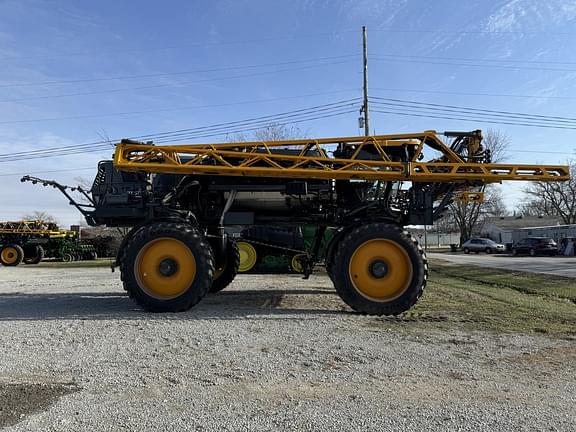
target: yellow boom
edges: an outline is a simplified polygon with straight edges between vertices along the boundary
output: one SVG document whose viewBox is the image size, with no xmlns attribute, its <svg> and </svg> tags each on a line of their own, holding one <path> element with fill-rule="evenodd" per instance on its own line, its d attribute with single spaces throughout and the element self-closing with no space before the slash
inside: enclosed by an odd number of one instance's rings
<svg viewBox="0 0 576 432">
<path fill-rule="evenodd" d="M 467 160 L 443 142 L 435 131 L 427 131 L 416 133 L 370 136 L 259 142 L 228 143 L 191 145 L 172 145 L 160 146 L 127 142 L 122 142 L 116 146 L 114 165 L 118 170 L 180 174 L 244 176 L 319 179 L 350 179 L 424 182 L 428 183 L 480 181 L 486 183 L 496 183 L 506 180 L 545 181 L 564 181 L 569 179 L 569 167 L 560 165 L 528 165 L 481 163 L 471 157 Z M 351 156 L 344 158 L 328 156 L 337 145 L 353 148 Z M 440 158 L 424 162 L 420 162 L 425 146 L 442 154 Z M 398 161 L 393 156 L 403 149 L 411 155 L 410 160 Z M 472 155 L 477 151 L 480 141 L 470 140 L 468 152 Z M 365 158 L 368 148 L 375 157 Z"/>
</svg>

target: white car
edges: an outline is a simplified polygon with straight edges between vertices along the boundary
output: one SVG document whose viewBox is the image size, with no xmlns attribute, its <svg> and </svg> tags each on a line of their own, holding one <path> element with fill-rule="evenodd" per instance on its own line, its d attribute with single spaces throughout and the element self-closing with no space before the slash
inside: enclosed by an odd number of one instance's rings
<svg viewBox="0 0 576 432">
<path fill-rule="evenodd" d="M 484 252 L 488 254 L 497 253 L 501 253 L 505 252 L 505 247 L 503 244 L 499 244 L 495 242 L 490 239 L 482 238 L 472 238 L 467 241 L 462 245 L 462 249 L 465 254 L 469 254 L 471 252 L 479 253 Z"/>
</svg>

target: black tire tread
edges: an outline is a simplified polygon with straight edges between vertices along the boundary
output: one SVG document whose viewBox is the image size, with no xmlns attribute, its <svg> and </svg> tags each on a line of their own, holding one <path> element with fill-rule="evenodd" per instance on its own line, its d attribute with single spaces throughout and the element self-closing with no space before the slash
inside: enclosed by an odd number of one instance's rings
<svg viewBox="0 0 576 432">
<path fill-rule="evenodd" d="M 227 242 L 226 261 L 224 271 L 218 279 L 213 280 L 212 284 L 209 291 L 211 293 L 216 293 L 221 291 L 229 285 L 230 285 L 237 275 L 240 264 L 240 253 L 237 245 L 235 241 L 229 238 Z"/>
<path fill-rule="evenodd" d="M 384 223 L 373 223 L 357 227 L 342 239 L 336 252 L 334 260 L 335 265 L 334 282 L 336 290 L 340 296 L 352 309 L 363 314 L 380 316 L 385 315 L 396 316 L 406 311 L 415 305 L 424 292 L 427 282 L 429 273 L 428 268 L 428 263 L 425 252 L 415 239 L 407 232 L 398 226 Z M 358 294 L 349 282 L 348 265 L 351 249 L 355 250 L 355 244 L 358 238 L 379 233 L 387 233 L 391 234 L 411 249 L 412 255 L 418 258 L 417 262 L 412 261 L 414 276 L 411 286 L 399 298 L 386 302 L 380 302 L 372 301 Z"/>
<path fill-rule="evenodd" d="M 8 244 L 0 248 L 0 251 L 5 248 L 10 247 L 14 247 L 12 248 L 16 249 L 18 255 L 17 260 L 13 263 L 8 264 L 1 261 L 1 258 L 0 260 L 1 264 L 8 267 L 12 266 L 17 266 L 22 263 L 22 262 L 24 258 L 24 252 L 23 248 L 19 245 L 15 244 Z"/>
<path fill-rule="evenodd" d="M 120 269 L 124 288 L 132 300 L 146 311 L 158 313 L 167 312 L 182 312 L 188 310 L 201 301 L 208 292 L 212 283 L 215 266 L 212 251 L 210 245 L 195 227 L 187 223 L 164 222 L 158 222 L 143 227 L 136 231 L 127 242 L 122 254 Z M 131 254 L 140 250 L 131 251 L 140 243 L 144 244 L 156 236 L 160 237 L 164 233 L 169 233 L 165 236 L 172 235 L 180 240 L 195 244 L 194 256 L 196 260 L 197 268 L 196 276 L 192 287 L 176 298 L 167 300 L 160 300 L 149 296 L 139 288 L 133 274 L 133 267 L 128 265 Z"/>
<path fill-rule="evenodd" d="M 25 264 L 32 265 L 38 264 L 43 260 L 45 256 L 45 252 L 44 248 L 40 245 L 35 245 L 34 248 L 35 251 L 33 256 L 28 256 L 24 255 L 23 261 Z"/>
</svg>

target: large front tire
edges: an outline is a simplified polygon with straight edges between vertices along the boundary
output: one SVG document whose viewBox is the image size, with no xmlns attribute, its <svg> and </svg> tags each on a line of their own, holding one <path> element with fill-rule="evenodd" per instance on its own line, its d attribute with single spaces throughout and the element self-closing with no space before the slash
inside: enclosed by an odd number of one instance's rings
<svg viewBox="0 0 576 432">
<path fill-rule="evenodd" d="M 397 315 L 411 308 L 423 293 L 427 281 L 428 273 L 427 263 L 424 252 L 412 238 L 398 227 L 382 223 L 374 223 L 354 229 L 342 239 L 334 259 L 334 285 L 341 298 L 355 311 L 371 315 Z"/>
<path fill-rule="evenodd" d="M 240 265 L 240 254 L 238 246 L 234 240 L 228 239 L 226 249 L 224 262 L 217 266 L 214 275 L 213 281 L 209 291 L 211 293 L 216 293 L 227 287 L 235 278 L 238 272 Z"/>
<path fill-rule="evenodd" d="M 163 222 L 143 227 L 136 232 L 126 245 L 121 264 L 122 279 L 125 289 L 133 300 L 145 310 L 153 312 L 178 312 L 187 310 L 198 303 L 207 293 L 211 286 L 214 273 L 214 260 L 210 246 L 196 228 L 188 224 Z"/>
<path fill-rule="evenodd" d="M 5 266 L 18 266 L 23 260 L 24 256 L 24 252 L 21 246 L 14 244 L 3 246 L 0 250 L 0 263 Z"/>
</svg>

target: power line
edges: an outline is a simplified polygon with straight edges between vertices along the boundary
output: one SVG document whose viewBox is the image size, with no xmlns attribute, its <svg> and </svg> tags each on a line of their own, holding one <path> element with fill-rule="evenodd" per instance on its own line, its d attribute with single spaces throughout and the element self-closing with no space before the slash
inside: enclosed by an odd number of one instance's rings
<svg viewBox="0 0 576 432">
<path fill-rule="evenodd" d="M 228 122 L 224 122 L 200 127 L 183 129 L 136 136 L 132 136 L 133 139 L 152 139 L 160 137 L 177 136 L 181 134 L 199 131 L 203 131 L 217 127 L 225 127 L 236 126 L 257 121 L 274 121 L 275 119 L 288 117 L 301 114 L 318 112 L 317 110 L 329 107 L 338 107 L 353 103 L 360 98 L 353 98 L 345 100 L 327 104 L 318 105 L 306 108 L 289 111 L 271 115 L 254 117 L 238 121 Z M 55 147 L 33 151 L 11 153 L 11 154 L 0 155 L 0 158 L 5 157 L 24 155 L 34 153 L 57 152 L 70 149 L 75 149 L 80 148 L 84 149 L 88 147 L 102 145 L 109 145 L 110 143 L 101 140 L 94 142 L 61 147 Z"/>
<path fill-rule="evenodd" d="M 37 122 L 54 121 L 71 120 L 93 118 L 117 117 L 120 116 L 156 113 L 165 112 L 184 111 L 198 109 L 223 107 L 248 104 L 272 102 L 273 101 L 295 99 L 308 97 L 357 91 L 357 89 L 345 89 L 336 91 L 315 93 L 305 95 L 281 97 L 229 103 L 219 104 L 203 105 L 174 108 L 164 108 L 152 110 L 146 110 L 110 113 L 102 114 L 84 115 L 60 117 L 32 119 L 14 120 L 0 121 L 0 124 L 36 123 Z"/>
<path fill-rule="evenodd" d="M 205 126 L 131 137 L 135 139 L 173 139 L 201 134 L 205 137 L 207 133 L 215 135 L 221 135 L 236 128 L 244 128 L 248 127 L 257 128 L 283 121 L 290 123 L 298 121 L 308 121 L 316 119 L 318 114 L 323 114 L 328 116 L 344 114 L 338 110 L 346 109 L 358 103 L 359 97 L 327 104 L 270 115 L 250 118 L 238 121 L 219 123 Z M 87 151 L 94 151 L 110 149 L 110 143 L 106 141 L 97 141 L 83 144 L 49 148 L 30 151 L 5 154 L 0 155 L 0 162 L 6 162 L 23 159 L 64 155 L 83 153 Z"/>
<path fill-rule="evenodd" d="M 414 101 L 398 99 L 378 97 L 371 97 L 371 99 L 375 99 L 375 103 L 379 103 L 385 105 L 409 106 L 413 105 L 430 107 L 435 108 L 441 108 L 445 111 L 458 112 L 462 112 L 483 113 L 487 113 L 493 115 L 504 115 L 508 117 L 520 117 L 526 119 L 531 119 L 541 121 L 551 121 L 559 123 L 572 123 L 576 122 L 576 118 L 555 116 L 550 116 L 533 114 L 529 114 L 509 111 L 483 109 L 477 108 L 464 107 L 452 105 L 429 103 Z M 391 101 L 389 102 L 380 102 L 382 101 Z"/>
<path fill-rule="evenodd" d="M 345 60 L 341 61 L 331 62 L 314 65 L 292 68 L 288 68 L 271 71 L 231 76 L 227 77 L 213 78 L 182 82 L 159 84 L 126 88 L 102 90 L 53 95 L 39 96 L 20 98 L 0 100 L 0 103 L 19 102 L 35 100 L 52 99 L 68 97 L 83 96 L 102 94 L 116 93 L 128 91 L 152 89 L 159 88 L 174 87 L 209 82 L 221 81 L 262 76 L 279 73 L 313 69 L 328 66 L 339 64 L 351 63 L 353 60 Z"/>
<path fill-rule="evenodd" d="M 189 140 L 208 137 L 228 135 L 238 133 L 258 130 L 268 126 L 280 126 L 290 124 L 298 124 L 304 122 L 327 118 L 337 117 L 342 115 L 356 112 L 358 110 L 356 109 L 336 111 L 321 115 L 316 115 L 309 117 L 303 117 L 281 122 L 274 122 L 256 125 L 252 127 L 247 127 L 232 129 L 224 129 L 215 131 L 182 136 L 174 139 L 168 138 L 162 138 L 156 141 L 157 144 L 170 142 L 173 143 L 178 141 Z M 5 162 L 13 162 L 21 160 L 44 159 L 48 158 L 73 155 L 106 150 L 113 150 L 107 145 L 100 145 L 87 148 L 81 148 L 42 154 L 32 154 L 10 158 L 11 157 L 0 157 L 0 163 Z"/>
<path fill-rule="evenodd" d="M 207 73 L 236 70 L 249 69 L 297 64 L 356 57 L 356 54 L 325 57 L 319 57 L 282 62 L 235 66 L 185 71 L 167 72 L 150 74 L 122 75 L 109 77 L 91 78 L 79 78 L 75 79 L 51 81 L 19 82 L 0 85 L 0 88 L 7 88 L 71 84 L 93 82 L 99 82 L 136 79 L 186 75 L 200 73 Z M 447 57 L 429 56 L 389 54 L 374 54 L 375 57 L 391 58 L 420 59 L 450 61 L 483 62 L 541 64 L 576 64 L 576 62 L 566 61 L 551 61 L 508 59 L 482 58 Z M 541 70 L 549 70 L 572 71 L 574 69 L 546 69 Z"/>
<path fill-rule="evenodd" d="M 410 112 L 375 110 L 372 111 L 376 112 L 386 114 L 414 117 L 432 118 L 452 120 L 456 120 L 480 122 L 495 124 L 499 124 L 519 126 L 523 126 L 540 128 L 557 129 L 562 129 L 575 130 L 576 127 L 565 127 L 559 126 L 543 125 L 521 122 L 513 122 L 492 120 L 482 119 L 470 117 L 456 117 L 445 115 L 421 114 Z"/>
<path fill-rule="evenodd" d="M 562 32 L 556 32 L 532 30 L 520 31 L 508 31 L 486 30 L 450 30 L 428 29 L 409 30 L 407 29 L 377 29 L 375 30 L 371 29 L 371 32 L 401 33 L 427 33 L 450 34 L 459 34 L 457 35 L 471 34 L 476 35 L 480 34 L 509 35 L 529 35 L 527 34 L 535 35 L 546 34 L 568 36 L 576 36 L 576 33 Z"/>
<path fill-rule="evenodd" d="M 330 113 L 302 119 L 298 119 L 290 121 L 269 123 L 268 125 L 259 126 L 248 128 L 237 129 L 221 131 L 214 133 L 201 134 L 186 136 L 174 139 L 170 139 L 166 138 L 156 141 L 156 143 L 171 143 L 179 141 L 187 141 L 202 138 L 228 135 L 259 130 L 268 126 L 282 126 L 290 124 L 297 124 L 308 121 L 320 119 L 337 117 L 346 114 L 355 113 L 359 110 L 357 108 Z"/>
<path fill-rule="evenodd" d="M 569 64 L 576 65 L 576 61 L 541 60 L 534 60 L 518 59 L 514 58 L 510 59 L 500 58 L 485 58 L 479 57 L 475 58 L 467 57 L 456 57 L 434 56 L 415 55 L 397 54 L 376 54 L 374 56 L 396 58 L 410 58 L 435 60 L 450 61 L 482 62 L 508 63 L 541 64 Z"/>
<path fill-rule="evenodd" d="M 232 66 L 218 68 L 204 69 L 189 71 L 168 72 L 151 74 L 129 75 L 122 75 L 118 76 L 97 78 L 75 79 L 55 81 L 42 81 L 4 84 L 0 85 L 1 88 L 25 87 L 81 83 L 94 82 L 98 82 L 147 78 L 186 75 L 200 73 L 207 73 L 236 70 L 249 69 L 306 63 L 348 58 L 357 58 L 359 55 L 342 55 L 340 56 L 322 57 L 282 62 L 258 64 L 254 65 Z"/>
<path fill-rule="evenodd" d="M 219 126 L 231 126 L 259 120 L 272 120 L 278 117 L 292 114 L 303 113 L 309 111 L 315 111 L 315 110 L 331 106 L 346 105 L 352 105 L 360 100 L 360 97 L 358 97 L 327 104 L 317 105 L 312 107 L 285 112 L 271 115 L 255 117 L 239 121 L 219 123 L 208 126 L 193 128 L 189 128 L 171 131 L 139 136 L 142 139 L 166 136 L 172 136 L 180 134 Z"/>
<path fill-rule="evenodd" d="M 576 152 L 544 151 L 546 150 L 534 150 L 518 149 L 513 148 L 509 149 L 506 149 L 506 152 L 519 153 L 549 154 L 564 155 L 575 155 Z M 95 170 L 97 168 L 93 166 L 94 167 L 88 167 L 56 170 L 38 171 L 32 170 L 34 174 L 59 173 L 66 172 L 71 172 L 91 170 Z M 29 171 L 27 172 L 0 174 L 0 177 L 16 176 L 20 176 L 32 173 Z"/>
<path fill-rule="evenodd" d="M 358 105 L 358 102 L 354 102 L 335 106 L 322 108 L 307 112 L 295 114 L 274 116 L 268 119 L 260 120 L 237 122 L 231 122 L 221 126 L 217 125 L 206 127 L 191 129 L 185 132 L 177 132 L 165 134 L 156 134 L 152 137 L 156 143 L 160 139 L 172 139 L 194 136 L 198 134 L 213 133 L 227 133 L 231 130 L 238 127 L 242 128 L 249 127 L 253 127 L 260 128 L 274 124 L 278 124 L 278 122 L 287 120 L 291 123 L 302 118 L 306 118 L 311 115 L 320 114 L 331 114 L 343 109 L 348 110 L 352 107 Z"/>
<path fill-rule="evenodd" d="M 563 72 L 576 72 L 576 69 L 556 68 L 533 67 L 527 66 L 502 65 L 490 64 L 459 63 L 453 62 L 448 62 L 425 60 L 412 60 L 400 58 L 381 58 L 374 54 L 373 59 L 377 61 L 392 63 L 412 63 L 421 64 L 442 65 L 466 67 L 493 68 L 505 69 L 520 70 L 554 71 Z"/>
<path fill-rule="evenodd" d="M 357 32 L 357 30 L 342 30 L 335 32 L 327 32 L 311 34 L 301 34 L 290 36 L 285 36 L 270 38 L 262 38 L 242 40 L 237 40 L 221 42 L 195 43 L 161 46 L 162 47 L 131 48 L 111 50 L 106 50 L 105 53 L 108 54 L 134 52 L 143 52 L 162 51 L 174 49 L 198 47 L 207 47 L 232 45 L 258 44 L 276 41 L 313 38 L 327 36 L 333 36 L 348 33 Z M 93 56 L 102 54 L 102 51 L 89 51 L 70 53 L 60 53 L 47 49 L 51 54 L 46 54 L 22 56 L 6 56 L 0 57 L 0 60 L 16 60 L 20 59 L 65 57 L 86 56 Z"/>
<path fill-rule="evenodd" d="M 534 153 L 541 154 L 539 153 L 546 154 L 551 154 L 570 155 L 576 155 L 576 151 L 572 152 L 563 152 L 555 151 L 535 150 L 514 149 L 507 149 L 504 151 L 509 152 L 507 151 L 518 153 Z"/>
<path fill-rule="evenodd" d="M 34 171 L 34 174 L 61 173 L 64 172 L 72 172 L 81 171 L 92 170 L 96 170 L 97 167 L 93 166 L 94 167 L 86 167 L 80 168 L 66 169 L 52 170 L 38 171 Z M 0 174 L 0 177 L 19 176 L 30 174 L 30 172 L 26 172 L 28 173 L 10 173 Z"/>
<path fill-rule="evenodd" d="M 391 92 L 401 92 L 429 94 L 445 94 L 461 96 L 478 96 L 497 97 L 516 98 L 539 99 L 561 99 L 572 100 L 576 99 L 576 96 L 573 97 L 569 96 L 552 96 L 530 95 L 509 94 L 495 93 L 469 92 L 461 92 L 445 91 L 421 89 L 392 88 L 386 88 L 372 87 L 371 90 Z"/>
<path fill-rule="evenodd" d="M 113 49 L 105 50 L 104 53 L 108 55 L 118 53 L 163 51 L 177 49 L 199 47 L 208 47 L 234 45 L 240 45 L 259 44 L 285 40 L 306 39 L 324 37 L 326 36 L 330 37 L 357 32 L 357 29 L 347 29 L 330 32 L 313 33 L 267 38 L 262 38 L 216 42 L 189 43 L 173 45 L 167 45 L 154 47 Z M 371 29 L 370 31 L 376 33 L 409 34 L 446 34 L 469 35 L 543 35 L 576 36 L 576 33 L 564 32 L 555 32 L 534 30 L 518 31 L 476 30 L 452 30 L 426 29 L 411 30 L 405 29 L 382 28 L 380 29 Z M 1 61 L 41 58 L 46 58 L 86 56 L 94 56 L 102 54 L 102 51 L 88 51 L 65 53 L 59 53 L 47 47 L 45 50 L 50 54 L 42 54 L 18 56 L 4 56 L 0 57 Z"/>
</svg>

